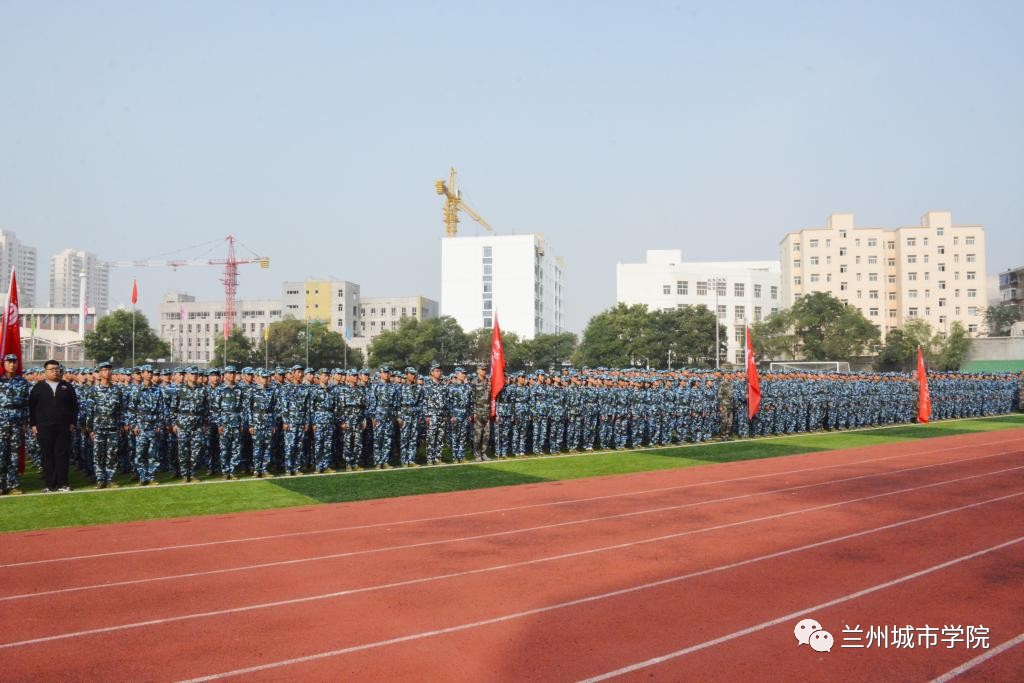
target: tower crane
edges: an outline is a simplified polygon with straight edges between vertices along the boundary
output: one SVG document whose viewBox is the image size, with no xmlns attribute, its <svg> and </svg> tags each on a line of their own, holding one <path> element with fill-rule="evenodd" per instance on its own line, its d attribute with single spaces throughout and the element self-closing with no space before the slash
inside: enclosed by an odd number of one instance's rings
<svg viewBox="0 0 1024 683">
<path fill-rule="evenodd" d="M 462 210 L 487 230 L 493 230 L 489 223 L 473 210 L 461 197 L 461 190 L 456 189 L 456 169 L 451 166 L 448 184 L 443 180 L 436 180 L 435 187 L 437 194 L 445 197 L 445 205 L 443 211 L 446 234 L 449 237 L 456 237 L 459 219 L 458 212 Z"/>
<path fill-rule="evenodd" d="M 224 269 L 220 282 L 224 285 L 225 295 L 225 312 L 223 333 L 225 340 L 229 337 L 233 327 L 235 315 L 238 280 L 238 265 L 257 263 L 264 269 L 269 268 L 270 258 L 265 256 L 255 256 L 241 259 L 236 257 L 235 246 L 237 239 L 231 234 L 224 239 L 227 243 L 227 258 L 217 259 L 147 259 L 106 262 L 109 267 L 168 267 L 175 270 L 180 267 L 193 266 L 224 265 Z M 216 241 L 197 246 L 206 246 L 221 242 L 221 240 Z"/>
</svg>

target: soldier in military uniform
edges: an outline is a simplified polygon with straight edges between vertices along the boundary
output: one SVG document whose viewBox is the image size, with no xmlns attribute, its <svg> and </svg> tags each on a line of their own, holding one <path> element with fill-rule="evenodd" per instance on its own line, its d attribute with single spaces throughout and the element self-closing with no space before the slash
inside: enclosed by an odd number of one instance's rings
<svg viewBox="0 0 1024 683">
<path fill-rule="evenodd" d="M 203 449 L 208 438 L 209 402 L 207 389 L 198 382 L 199 371 L 191 366 L 184 372 L 185 382 L 176 392 L 173 416 L 173 430 L 178 440 L 179 463 L 178 470 L 188 484 L 198 480 L 197 471 Z"/>
<path fill-rule="evenodd" d="M 222 383 L 210 392 L 210 405 L 211 421 L 218 437 L 221 460 L 220 467 L 225 479 L 234 479 L 241 459 L 244 401 L 244 393 L 235 380 L 236 374 L 234 365 L 224 367 Z"/>
<path fill-rule="evenodd" d="M 345 382 L 335 390 L 335 409 L 341 444 L 341 456 L 345 469 L 350 471 L 358 468 L 362 453 L 363 434 L 366 424 L 365 412 L 366 408 L 365 387 L 358 385 L 359 372 L 355 370 L 350 370 L 346 373 Z"/>
<path fill-rule="evenodd" d="M 440 364 L 433 363 L 430 368 L 430 375 L 423 385 L 423 410 L 426 421 L 426 452 L 428 464 L 434 465 L 442 463 L 442 453 L 447 440 L 447 431 L 450 414 L 449 394 L 448 389 L 442 380 Z"/>
<path fill-rule="evenodd" d="M 285 376 L 286 383 L 281 386 L 279 397 L 283 437 L 283 459 L 286 473 L 293 476 L 297 474 L 301 464 L 303 442 L 308 420 L 308 394 L 305 387 L 300 384 L 303 373 L 302 367 L 294 364 Z"/>
<path fill-rule="evenodd" d="M 380 367 L 378 380 L 369 385 L 367 396 L 367 411 L 370 417 L 373 433 L 373 465 L 379 469 L 389 468 L 388 460 L 391 453 L 397 403 L 397 393 L 390 377 L 390 368 L 385 365 Z"/>
<path fill-rule="evenodd" d="M 721 441 L 732 439 L 733 415 L 734 406 L 733 383 L 730 374 L 726 374 L 720 379 L 717 394 L 717 406 L 719 417 L 719 434 Z"/>
<path fill-rule="evenodd" d="M 147 364 L 140 367 L 141 384 L 128 396 L 131 431 L 134 437 L 134 461 L 140 487 L 156 483 L 155 476 L 160 464 L 159 444 L 170 417 L 162 389 L 153 382 L 154 375 L 152 367 Z"/>
<path fill-rule="evenodd" d="M 464 368 L 456 367 L 454 377 L 448 387 L 448 400 L 450 415 L 450 447 L 453 458 L 456 463 L 461 463 L 465 460 L 467 436 L 472 426 L 474 405 L 473 404 L 473 391 L 471 387 L 466 381 Z"/>
<path fill-rule="evenodd" d="M 14 354 L 8 354 L 3 357 L 3 373 L 0 377 L 0 495 L 18 495 L 22 493 L 19 487 L 19 461 L 29 418 L 29 395 L 32 387 L 17 371 L 19 358 Z"/>
<path fill-rule="evenodd" d="M 498 459 L 503 459 L 515 453 L 515 393 L 515 378 L 510 374 L 507 378 L 507 383 L 497 394 L 495 407 L 496 413 L 494 426 L 495 434 L 495 454 Z"/>
<path fill-rule="evenodd" d="M 253 455 L 252 465 L 254 477 L 262 478 L 266 476 L 270 465 L 272 444 L 277 425 L 277 389 L 270 385 L 270 371 L 261 368 L 256 374 L 255 385 L 244 394 L 244 422 L 252 439 Z"/>
<path fill-rule="evenodd" d="M 88 428 L 94 451 L 94 470 L 98 488 L 116 488 L 117 484 L 112 481 L 117 466 L 119 441 L 119 434 L 126 426 L 124 420 L 124 406 L 121 388 L 111 382 L 112 366 L 108 361 L 98 364 L 99 378 L 92 395 L 93 405 Z"/>
<path fill-rule="evenodd" d="M 473 451 L 475 460 L 484 461 L 489 459 L 487 454 L 490 443 L 491 409 L 490 383 L 487 375 L 486 368 L 482 365 L 478 365 L 471 383 L 473 395 Z"/>
<path fill-rule="evenodd" d="M 423 387 L 418 383 L 418 370 L 414 367 L 410 366 L 405 369 L 405 382 L 397 387 L 399 440 L 400 462 L 402 466 L 409 467 L 415 466 L 415 461 L 418 445 L 418 429 L 420 417 L 423 413 L 425 396 Z"/>
</svg>

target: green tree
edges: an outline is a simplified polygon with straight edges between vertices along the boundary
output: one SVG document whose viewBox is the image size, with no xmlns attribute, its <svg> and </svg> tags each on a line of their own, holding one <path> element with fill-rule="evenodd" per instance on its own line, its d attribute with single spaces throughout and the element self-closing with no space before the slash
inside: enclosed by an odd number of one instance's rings
<svg viewBox="0 0 1024 683">
<path fill-rule="evenodd" d="M 132 361 L 132 320 L 134 314 L 135 328 L 134 342 L 136 362 L 145 359 L 170 358 L 170 346 L 158 337 L 150 327 L 147 318 L 139 311 L 117 310 L 99 320 L 94 331 L 86 333 L 84 341 L 85 357 L 98 361 L 109 361 L 116 366 L 124 366 Z"/>
<path fill-rule="evenodd" d="M 929 323 L 921 318 L 906 322 L 902 329 L 896 329 L 889 332 L 884 345 L 875 360 L 874 368 L 881 371 L 911 371 L 916 367 L 917 357 L 917 349 L 921 348 L 928 367 L 943 370 L 958 370 L 970 346 L 970 339 L 964 326 L 959 321 L 952 323 L 948 334 L 934 332 Z"/>
<path fill-rule="evenodd" d="M 531 367 L 544 369 L 551 368 L 560 369 L 563 363 L 571 360 L 577 344 L 577 336 L 572 333 L 567 332 L 556 334 L 538 334 L 534 338 L 523 343 L 527 360 Z"/>
<path fill-rule="evenodd" d="M 792 359 L 796 358 L 798 342 L 792 328 L 792 322 L 786 310 L 773 313 L 765 319 L 752 325 L 751 330 L 752 341 L 757 358 L 770 361 L 780 359 Z"/>
<path fill-rule="evenodd" d="M 266 359 L 271 366 L 288 367 L 295 364 L 307 366 L 307 329 L 308 331 L 308 365 L 312 367 L 343 367 L 354 368 L 363 364 L 362 354 L 359 350 L 348 347 L 342 335 L 329 329 L 328 324 L 322 321 L 301 321 L 289 316 L 283 320 L 272 324 L 268 327 L 265 338 L 260 341 L 255 351 L 254 364 L 262 365 Z"/>
<path fill-rule="evenodd" d="M 470 346 L 470 337 L 465 334 L 455 319 L 447 315 L 423 321 L 412 318 L 403 318 L 396 330 L 385 331 L 374 338 L 369 347 L 370 363 L 375 366 L 385 363 L 397 367 L 414 366 L 422 371 L 434 361 L 447 367 L 472 361 L 474 356 Z"/>
<path fill-rule="evenodd" d="M 509 331 L 501 331 L 501 337 L 505 360 L 506 369 L 510 371 L 517 371 L 524 370 L 528 364 L 527 348 L 516 333 Z M 491 328 L 481 328 L 468 333 L 471 363 L 482 364 L 488 368 L 490 367 L 492 332 Z"/>
<path fill-rule="evenodd" d="M 905 371 L 910 369 L 913 365 L 917 347 L 913 339 L 904 334 L 902 329 L 893 329 L 887 334 L 885 342 L 874 362 L 874 368 L 882 372 Z"/>
<path fill-rule="evenodd" d="M 816 292 L 799 297 L 787 313 L 797 340 L 799 352 L 808 360 L 814 361 L 835 360 L 844 360 L 873 351 L 880 336 L 878 328 L 865 318 L 857 308 L 843 303 L 828 293 Z"/>
<path fill-rule="evenodd" d="M 620 367 L 639 364 L 662 368 L 667 367 L 670 357 L 673 366 L 714 364 L 715 315 L 704 306 L 686 306 L 668 311 L 649 311 L 645 305 L 639 304 L 630 306 L 621 303 L 596 315 L 589 322 L 574 356 L 576 365 Z M 728 340 L 726 327 L 719 325 L 720 349 L 725 349 Z"/>
<path fill-rule="evenodd" d="M 945 337 L 938 359 L 937 365 L 939 370 L 959 370 L 970 348 L 971 341 L 967 331 L 961 322 L 956 321 L 951 324 L 949 332 Z"/>
<path fill-rule="evenodd" d="M 1015 304 L 1009 303 L 1004 303 L 986 308 L 985 319 L 988 337 L 1009 336 L 1011 327 L 1019 318 L 1019 310 Z"/>
<path fill-rule="evenodd" d="M 239 368 L 252 365 L 262 365 L 263 357 L 261 356 L 257 359 L 256 351 L 251 341 L 240 328 L 234 327 L 227 341 L 227 352 L 225 361 L 225 343 L 223 339 L 218 341 L 210 365 L 221 367 L 228 365 L 234 365 Z"/>
</svg>

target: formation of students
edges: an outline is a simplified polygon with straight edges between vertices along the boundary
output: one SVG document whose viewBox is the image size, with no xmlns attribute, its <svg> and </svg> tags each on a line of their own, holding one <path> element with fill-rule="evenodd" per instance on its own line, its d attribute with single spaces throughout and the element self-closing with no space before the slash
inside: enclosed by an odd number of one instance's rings
<svg viewBox="0 0 1024 683">
<path fill-rule="evenodd" d="M 189 483 L 204 477 L 267 476 L 426 465 L 538 454 L 633 448 L 722 439 L 908 423 L 916 420 L 918 391 L 915 376 L 899 373 L 783 372 L 761 374 L 761 407 L 753 419 L 748 419 L 745 373 L 696 369 L 665 371 L 595 368 L 509 373 L 491 411 L 491 391 L 486 369 L 479 366 L 470 376 L 459 366 L 446 376 L 435 363 L 424 376 L 415 367 L 349 370 L 293 366 L 287 369 L 183 368 L 157 370 L 148 365 L 122 370 L 103 362 L 95 368 L 62 369 L 62 379 L 76 389 L 78 407 L 70 444 L 70 460 L 100 487 L 114 487 L 116 473 L 131 473 L 140 486 L 155 485 L 157 472 L 167 471 Z M 933 420 L 1007 413 L 1024 404 L 1024 374 L 931 373 L 929 379 Z M 39 463 L 39 445 L 26 423 L 27 392 L 44 378 L 40 369 L 31 369 L 21 378 L 9 372 L 0 382 L 0 489 L 5 493 L 18 491 L 16 460 L 19 434 L 27 441 L 29 457 Z"/>
</svg>

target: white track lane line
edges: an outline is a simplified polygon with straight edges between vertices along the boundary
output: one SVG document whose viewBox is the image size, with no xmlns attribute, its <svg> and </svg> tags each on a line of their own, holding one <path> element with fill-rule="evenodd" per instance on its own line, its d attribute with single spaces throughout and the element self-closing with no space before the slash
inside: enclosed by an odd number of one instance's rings
<svg viewBox="0 0 1024 683">
<path fill-rule="evenodd" d="M 524 561 L 493 566 L 360 588 L 244 606 L 149 620 L 106 627 L 102 627 L 0 644 L 0 650 L 74 638 L 218 616 L 250 612 L 263 609 L 307 603 L 340 597 L 499 571 L 627 548 L 681 538 L 692 535 L 768 521 L 864 501 L 871 500 L 1004 473 L 1005 470 L 970 476 L 891 492 L 816 506 L 795 511 L 770 515 L 693 530 Z M 689 578 L 744 565 L 756 561 L 777 557 L 892 528 L 1024 495 L 1022 491 L 899 522 L 893 523 L 870 530 L 858 532 L 796 548 L 693 573 L 683 578 Z M 682 579 L 676 577 L 644 585 L 648 587 L 674 582 Z M 1024 469 L 1023 465 L 1006 471 Z"/>
<path fill-rule="evenodd" d="M 1 564 L 0 569 L 91 559 L 216 546 L 221 545 L 272 540 L 421 523 L 428 523 L 524 510 L 640 495 L 744 481 L 874 463 L 913 456 L 1020 442 L 1018 438 L 918 451 L 856 461 L 849 461 L 835 464 L 789 470 L 681 485 L 597 496 L 491 509 L 457 514 L 321 529 L 193 543 L 60 557 Z"/>
<path fill-rule="evenodd" d="M 825 602 L 804 608 L 762 623 L 664 655 L 583 680 L 582 683 L 594 683 L 627 674 L 683 656 L 782 624 L 813 612 L 817 612 L 912 580 L 961 563 L 1011 546 L 1024 541 L 1024 537 L 1020 537 L 931 567 L 926 569 Z"/>
<path fill-rule="evenodd" d="M 732 565 L 628 588 L 479 621 L 320 653 L 190 679 L 181 683 L 198 683 L 254 673 L 422 639 L 510 621 L 521 618 L 628 594 L 723 569 L 732 568 L 758 561 L 764 558 L 755 558 Z M 771 627 L 791 621 L 795 618 L 874 593 L 1011 546 L 1024 540 L 1024 536 L 911 573 L 777 618 L 670 654 L 596 677 L 586 681 L 598 681 L 649 666 Z M 790 553 L 785 551 L 766 558 Z"/>
<path fill-rule="evenodd" d="M 475 535 L 344 552 L 201 571 L 77 586 L 5 596 L 0 596 L 0 602 L 4 602 L 78 592 L 182 579 L 186 579 L 345 558 L 380 553 L 422 548 L 453 543 L 467 542 L 583 524 L 684 509 L 725 502 L 729 502 L 835 484 L 934 468 L 946 465 L 977 461 L 1020 452 L 1016 451 L 1004 451 L 998 453 L 882 472 L 873 473 L 727 497 L 593 517 Z"/>
<path fill-rule="evenodd" d="M 978 665 L 1024 642 L 1024 633 L 1020 633 L 1014 638 L 1001 644 L 966 662 L 958 666 L 946 673 L 934 679 L 931 683 L 946 683 L 956 678 L 972 669 Z"/>
</svg>

